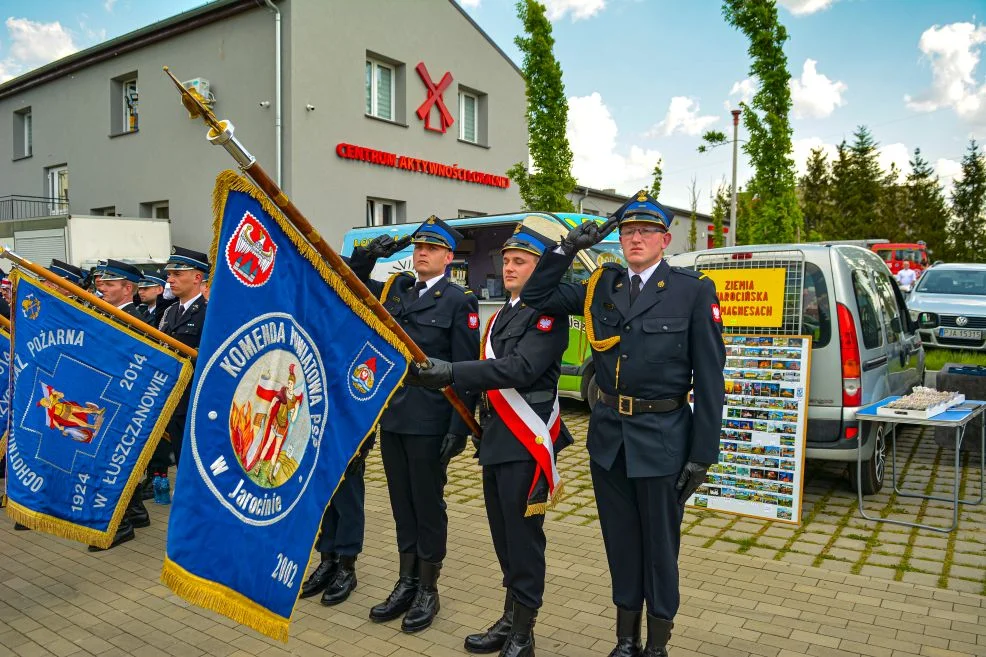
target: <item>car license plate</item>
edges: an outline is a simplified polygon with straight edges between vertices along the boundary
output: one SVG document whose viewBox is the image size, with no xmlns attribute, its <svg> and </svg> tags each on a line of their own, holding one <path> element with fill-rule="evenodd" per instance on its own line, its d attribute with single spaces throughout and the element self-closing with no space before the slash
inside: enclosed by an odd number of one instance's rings
<svg viewBox="0 0 986 657">
<path fill-rule="evenodd" d="M 939 337 L 978 340 L 982 339 L 982 330 L 949 328 L 940 328 Z"/>
</svg>

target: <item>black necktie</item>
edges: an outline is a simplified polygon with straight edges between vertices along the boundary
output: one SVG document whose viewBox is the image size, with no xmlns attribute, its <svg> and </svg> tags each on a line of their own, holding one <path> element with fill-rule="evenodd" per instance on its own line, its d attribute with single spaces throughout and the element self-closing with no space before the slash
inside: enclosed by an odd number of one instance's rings
<svg viewBox="0 0 986 657">
<path fill-rule="evenodd" d="M 630 296 L 630 300 L 631 306 L 636 299 L 639 295 L 641 287 L 641 277 L 635 273 L 631 278 Z"/>
<path fill-rule="evenodd" d="M 422 293 L 427 287 L 427 283 L 423 281 L 417 281 L 414 286 L 414 290 L 415 290 L 417 294 L 416 296 L 420 297 Z"/>
<path fill-rule="evenodd" d="M 177 311 L 175 317 L 174 324 L 177 325 L 181 320 L 187 309 L 183 304 L 179 303 Z"/>
</svg>

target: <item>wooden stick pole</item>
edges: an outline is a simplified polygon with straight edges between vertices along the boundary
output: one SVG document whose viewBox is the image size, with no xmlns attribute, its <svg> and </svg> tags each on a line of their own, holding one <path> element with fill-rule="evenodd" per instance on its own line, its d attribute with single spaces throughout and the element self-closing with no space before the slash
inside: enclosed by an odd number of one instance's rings
<svg viewBox="0 0 986 657">
<path fill-rule="evenodd" d="M 79 286 L 20 256 L 0 246 L 0 257 L 10 260 L 22 268 L 46 280 L 60 288 L 69 294 L 85 300 L 97 308 L 132 328 L 145 334 L 153 339 L 165 344 L 170 348 L 194 360 L 198 355 L 196 350 L 180 342 L 147 323 L 143 322 L 94 295 Z M 12 307 L 12 312 L 17 311 Z M 9 321 L 7 327 L 9 329 Z"/>
<path fill-rule="evenodd" d="M 233 157 L 244 171 L 284 214 L 293 225 L 309 242 L 352 291 L 406 346 L 419 367 L 427 366 L 427 356 L 393 318 L 383 305 L 323 238 L 296 206 L 233 135 L 233 126 L 229 121 L 217 119 L 209 108 L 187 89 L 180 82 L 165 66 L 165 72 L 175 84 L 182 96 L 182 102 L 193 118 L 202 118 L 210 128 L 207 138 L 213 144 L 223 146 Z M 473 415 L 450 386 L 446 387 L 443 393 L 454 409 L 465 421 L 473 435 L 481 436 L 481 430 Z"/>
</svg>

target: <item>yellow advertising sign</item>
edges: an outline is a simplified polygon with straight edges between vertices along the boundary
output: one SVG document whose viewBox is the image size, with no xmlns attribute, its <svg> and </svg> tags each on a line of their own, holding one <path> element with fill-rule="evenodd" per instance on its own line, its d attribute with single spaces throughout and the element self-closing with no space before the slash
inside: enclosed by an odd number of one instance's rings
<svg viewBox="0 0 986 657">
<path fill-rule="evenodd" d="M 776 328 L 782 326 L 786 269 L 782 267 L 759 269 L 729 269 L 703 270 L 702 272 L 715 282 L 721 310 L 723 325 L 729 327 L 755 327 Z"/>
</svg>

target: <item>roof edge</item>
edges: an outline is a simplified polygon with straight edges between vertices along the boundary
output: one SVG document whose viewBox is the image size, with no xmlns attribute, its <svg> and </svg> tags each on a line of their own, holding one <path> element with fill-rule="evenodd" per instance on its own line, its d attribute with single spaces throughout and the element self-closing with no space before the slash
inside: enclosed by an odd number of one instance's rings
<svg viewBox="0 0 986 657">
<path fill-rule="evenodd" d="M 480 33 L 523 79 L 523 71 L 517 65 L 498 45 L 489 35 L 455 0 L 449 0 L 450 4 L 459 11 L 462 16 Z"/>
</svg>

